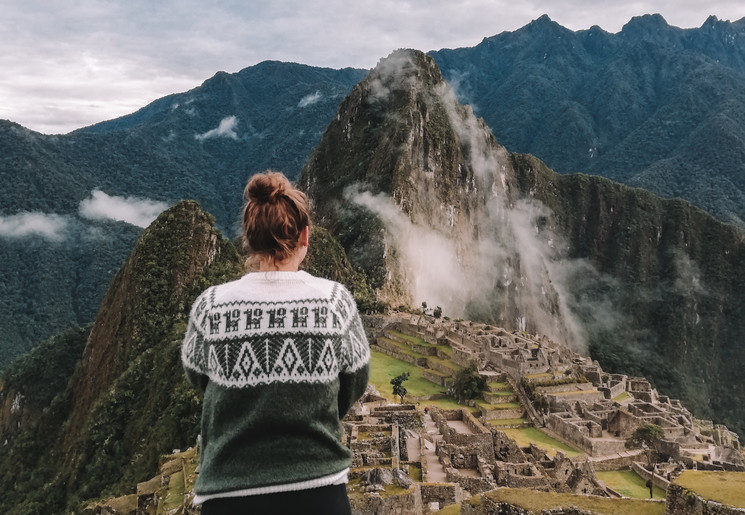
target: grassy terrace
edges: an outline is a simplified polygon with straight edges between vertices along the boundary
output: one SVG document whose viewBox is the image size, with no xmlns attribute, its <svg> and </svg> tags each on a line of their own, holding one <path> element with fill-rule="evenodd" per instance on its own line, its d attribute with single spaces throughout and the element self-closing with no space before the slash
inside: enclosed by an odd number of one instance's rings
<svg viewBox="0 0 745 515">
<path fill-rule="evenodd" d="M 410 396 L 426 396 L 444 393 L 444 389 L 422 377 L 422 369 L 413 365 L 373 350 L 371 354 L 371 369 L 369 382 L 373 384 L 379 392 L 391 402 L 397 403 L 401 400 L 393 395 L 390 380 L 404 372 L 409 372 L 410 378 L 404 384 Z M 461 405 L 451 398 L 438 399 L 440 400 L 423 401 L 426 405 L 446 409 L 459 409 L 464 408 L 474 413 L 478 409 Z"/>
<path fill-rule="evenodd" d="M 488 382 L 487 387 L 491 392 L 495 393 L 501 391 L 505 391 L 510 393 L 514 393 L 512 391 L 512 387 L 509 383 L 505 382 Z"/>
<path fill-rule="evenodd" d="M 597 478 L 605 482 L 610 487 L 623 495 L 631 498 L 644 499 L 649 499 L 649 490 L 646 486 L 646 481 L 632 470 L 620 470 L 616 471 L 606 471 L 596 472 Z M 665 497 L 666 492 L 655 486 L 653 489 L 653 496 L 657 499 L 661 499 Z"/>
<path fill-rule="evenodd" d="M 442 359 L 435 356 L 430 356 L 416 352 L 412 348 L 405 344 L 385 337 L 379 337 L 380 340 L 395 346 L 401 353 L 416 358 L 423 358 L 435 363 L 440 364 L 452 370 L 454 374 L 463 368 L 452 361 Z M 424 343 L 427 345 L 433 347 L 442 347 Z"/>
<path fill-rule="evenodd" d="M 397 331 L 389 330 L 388 333 L 397 337 L 408 341 L 414 344 L 423 346 L 429 348 L 434 348 L 442 351 L 451 356 L 452 354 L 452 348 L 446 345 L 440 345 L 432 344 L 427 342 L 423 339 L 419 337 L 410 335 Z"/>
<path fill-rule="evenodd" d="M 705 499 L 740 508 L 745 508 L 745 473 L 739 472 L 695 471 L 683 471 L 672 483 L 679 485 Z"/>
<path fill-rule="evenodd" d="M 516 441 L 519 446 L 524 447 L 528 447 L 532 442 L 538 447 L 544 449 L 550 456 L 554 456 L 558 450 L 562 450 L 569 456 L 579 456 L 584 455 L 584 453 L 560 441 L 553 438 L 545 433 L 534 427 L 514 429 L 508 428 L 503 430 L 508 436 Z"/>
<path fill-rule="evenodd" d="M 613 398 L 612 400 L 618 402 L 622 402 L 629 398 L 630 396 L 628 392 L 622 392 L 621 394 Z"/>
<path fill-rule="evenodd" d="M 484 401 L 477 400 L 475 403 L 480 409 L 487 411 L 509 409 L 518 409 L 522 407 L 519 403 L 511 402 L 492 404 L 490 404 Z"/>
<path fill-rule="evenodd" d="M 601 497 L 543 492 L 527 489 L 500 488 L 482 495 L 494 502 L 504 502 L 539 514 L 544 510 L 559 510 L 570 506 L 595 513 L 618 515 L 662 515 L 666 512 L 664 503 L 647 501 L 635 499 L 611 499 Z M 477 496 L 463 502 L 476 506 L 482 501 L 481 496 Z"/>
</svg>

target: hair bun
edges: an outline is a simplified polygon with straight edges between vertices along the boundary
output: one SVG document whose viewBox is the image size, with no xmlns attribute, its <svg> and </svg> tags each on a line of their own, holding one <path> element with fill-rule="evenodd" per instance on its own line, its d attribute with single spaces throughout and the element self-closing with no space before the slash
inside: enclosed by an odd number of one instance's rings
<svg viewBox="0 0 745 515">
<path fill-rule="evenodd" d="M 266 172 L 268 173 L 255 175 L 249 182 L 246 188 L 246 194 L 249 201 L 265 203 L 270 202 L 276 202 L 279 196 L 286 194 L 290 186 L 289 182 L 284 175 L 274 172 Z"/>
</svg>

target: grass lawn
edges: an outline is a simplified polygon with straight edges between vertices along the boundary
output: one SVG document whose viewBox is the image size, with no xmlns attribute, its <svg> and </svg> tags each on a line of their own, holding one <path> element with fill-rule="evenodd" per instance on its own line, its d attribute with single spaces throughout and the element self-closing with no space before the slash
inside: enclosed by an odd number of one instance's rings
<svg viewBox="0 0 745 515">
<path fill-rule="evenodd" d="M 422 377 L 421 369 L 413 365 L 373 350 L 371 353 L 371 365 L 369 382 L 374 384 L 378 391 L 391 402 L 397 403 L 401 400 L 392 394 L 392 386 L 389 381 L 399 375 L 405 372 L 409 372 L 410 378 L 402 384 L 408 391 L 408 395 L 417 396 L 433 395 L 443 392 L 444 388 Z"/>
<path fill-rule="evenodd" d="M 504 391 L 508 391 L 512 393 L 512 388 L 510 384 L 506 382 L 490 382 L 486 384 L 488 388 L 491 392 Z"/>
<path fill-rule="evenodd" d="M 644 499 L 649 499 L 649 490 L 646 486 L 646 481 L 632 470 L 620 470 L 616 471 L 604 471 L 596 473 L 598 479 L 602 480 L 610 487 L 623 495 L 631 498 Z M 653 489 L 654 498 L 659 499 L 665 498 L 665 491 L 655 486 Z"/>
<path fill-rule="evenodd" d="M 745 472 L 694 471 L 686 470 L 672 482 L 697 494 L 706 499 L 711 500 L 739 508 L 745 508 Z"/>
<path fill-rule="evenodd" d="M 519 446 L 524 447 L 529 446 L 531 442 L 537 446 L 545 450 L 550 456 L 554 456 L 558 450 L 562 450 L 569 456 L 579 456 L 584 455 L 584 453 L 553 438 L 534 427 L 526 428 L 507 428 L 503 430 L 509 437 L 515 440 Z"/>
<path fill-rule="evenodd" d="M 628 392 L 622 392 L 621 394 L 611 400 L 618 402 L 622 402 L 629 398 L 630 396 Z"/>
<path fill-rule="evenodd" d="M 420 368 L 382 353 L 372 350 L 371 355 L 371 368 L 369 382 L 373 384 L 379 392 L 391 402 L 396 403 L 400 402 L 399 398 L 393 395 L 390 380 L 404 372 L 409 372 L 410 378 L 402 384 L 408 391 L 408 395 L 415 396 L 421 396 L 438 394 L 444 392 L 444 388 L 422 377 Z M 421 402 L 421 409 L 425 405 L 442 409 L 466 409 L 473 413 L 479 409 L 458 404 L 454 399 L 450 398 L 441 399 Z"/>
<path fill-rule="evenodd" d="M 511 402 L 500 403 L 492 404 L 479 400 L 475 402 L 477 406 L 486 411 L 498 410 L 507 409 L 518 409 L 522 407 L 519 403 Z"/>
</svg>

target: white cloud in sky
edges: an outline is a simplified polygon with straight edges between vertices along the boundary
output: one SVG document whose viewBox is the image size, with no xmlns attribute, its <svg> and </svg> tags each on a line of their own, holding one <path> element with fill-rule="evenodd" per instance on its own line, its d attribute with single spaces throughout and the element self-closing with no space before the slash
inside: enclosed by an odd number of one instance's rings
<svg viewBox="0 0 745 515">
<path fill-rule="evenodd" d="M 79 206 L 79 212 L 82 217 L 93 220 L 113 220 L 126 222 L 139 227 L 145 228 L 164 210 L 168 207 L 168 203 L 146 199 L 130 197 L 111 196 L 100 190 L 93 190 L 90 198 L 82 200 Z"/>
<path fill-rule="evenodd" d="M 65 216 L 54 214 L 47 214 L 40 212 L 26 212 L 4 217 L 0 215 L 0 237 L 5 238 L 22 238 L 35 236 L 44 238 L 51 241 L 60 241 L 65 238 L 69 224 L 69 219 Z"/>
<path fill-rule="evenodd" d="M 385 0 L 350 2 L 339 0 L 305 0 L 238 2 L 204 2 L 196 0 L 105 2 L 98 0 L 79 0 L 72 4 L 42 0 L 0 0 L 2 15 L 0 29 L 3 51 L 0 55 L 0 116 L 41 132 L 60 133 L 133 112 L 158 98 L 195 87 L 219 71 L 235 72 L 265 60 L 293 61 L 315 66 L 371 68 L 395 49 L 408 47 L 425 51 L 476 45 L 485 37 L 522 27 L 544 14 L 573 31 L 597 25 L 610 32 L 618 32 L 631 17 L 658 12 L 673 26 L 699 28 L 710 14 L 733 21 L 745 17 L 745 3 L 740 0 L 639 0 L 632 2 L 581 0 L 536 0 L 524 3 L 501 0 L 436 0 L 412 2 Z"/>
<path fill-rule="evenodd" d="M 320 91 L 314 92 L 314 93 L 307 95 L 300 100 L 297 107 L 303 108 L 316 103 L 322 98 Z"/>
<path fill-rule="evenodd" d="M 221 137 L 237 140 L 238 136 L 236 132 L 236 128 L 238 123 L 238 119 L 235 115 L 221 119 L 218 127 L 210 130 L 202 134 L 195 135 L 195 139 L 202 141 L 206 139 Z"/>
</svg>

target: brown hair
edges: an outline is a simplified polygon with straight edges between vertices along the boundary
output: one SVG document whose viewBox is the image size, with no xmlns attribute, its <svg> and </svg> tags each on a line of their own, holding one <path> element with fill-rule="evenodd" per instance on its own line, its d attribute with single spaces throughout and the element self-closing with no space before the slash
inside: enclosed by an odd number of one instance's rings
<svg viewBox="0 0 745 515">
<path fill-rule="evenodd" d="M 242 218 L 244 249 L 250 254 L 270 257 L 275 261 L 282 261 L 289 257 L 297 247 L 300 234 L 310 223 L 308 202 L 304 193 L 294 188 L 282 173 L 267 171 L 251 177 L 246 186 L 244 194 L 246 201 L 243 209 Z"/>
</svg>

